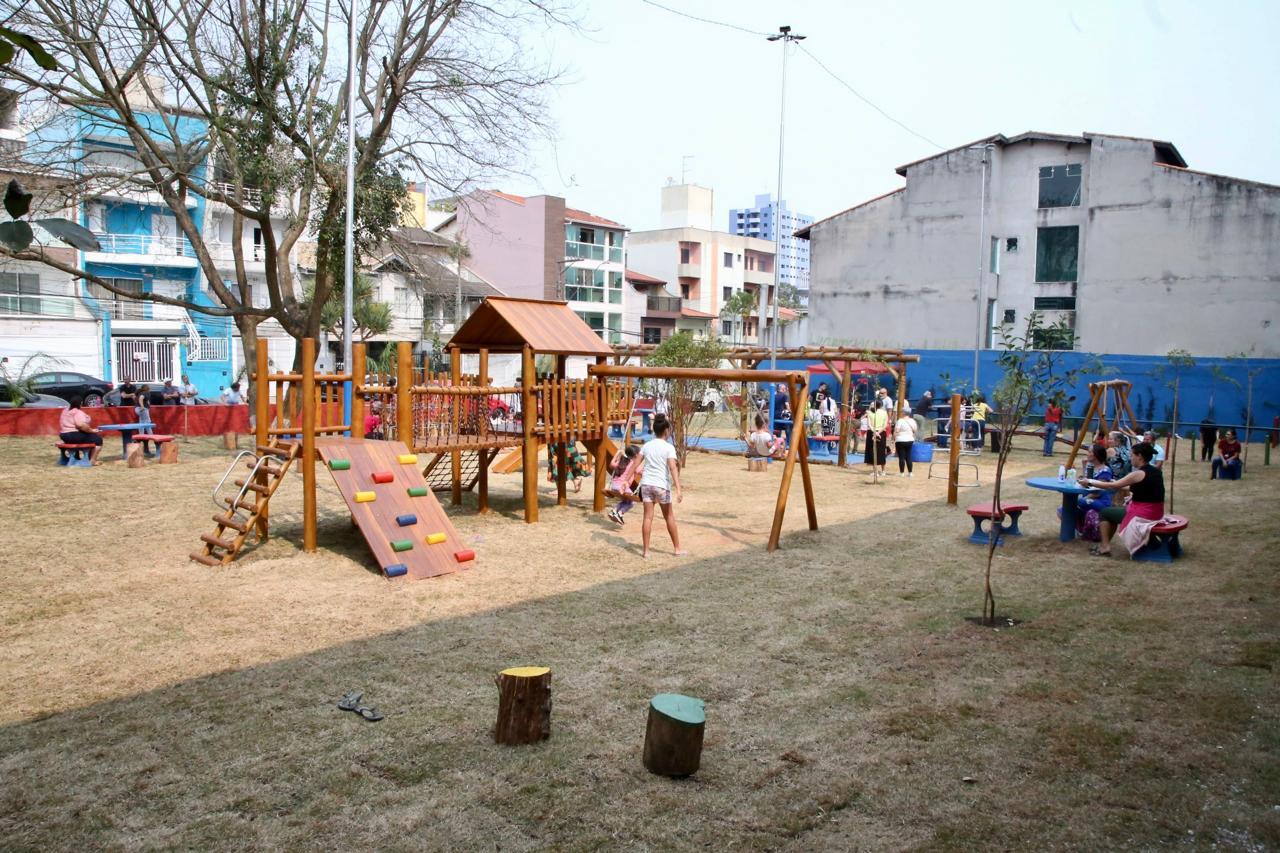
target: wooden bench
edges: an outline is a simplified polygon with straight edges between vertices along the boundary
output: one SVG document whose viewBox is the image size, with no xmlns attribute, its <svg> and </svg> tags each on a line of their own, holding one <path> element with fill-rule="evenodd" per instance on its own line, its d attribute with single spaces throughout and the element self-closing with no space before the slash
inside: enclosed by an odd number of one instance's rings
<svg viewBox="0 0 1280 853">
<path fill-rule="evenodd" d="M 1178 534 L 1189 526 L 1187 517 L 1176 515 L 1166 515 L 1165 520 L 1153 527 L 1147 545 L 1130 555 L 1134 561 L 1142 561 L 1170 563 L 1182 553 Z"/>
<path fill-rule="evenodd" d="M 1029 509 L 1028 505 L 1005 503 L 1002 507 L 1002 513 L 996 515 L 992 502 L 970 505 L 966 510 L 967 514 L 973 518 L 974 529 L 969 537 L 969 541 L 976 544 L 988 544 L 990 533 L 996 535 L 997 545 L 1003 544 L 999 540 L 1005 535 L 1022 536 L 1018 524 L 1021 514 Z M 990 532 L 982 527 L 984 521 L 991 521 Z M 1009 521 L 1008 525 L 1000 524 L 1007 515 Z"/>
<path fill-rule="evenodd" d="M 178 460 L 177 446 L 172 435 L 138 433 L 131 440 L 135 442 L 148 441 L 155 442 L 160 451 L 158 462 L 162 464 L 175 464 Z"/>
<path fill-rule="evenodd" d="M 58 466 L 83 467 L 91 467 L 90 457 L 93 449 L 98 445 L 90 443 L 70 443 L 60 442 L 55 445 L 59 450 Z M 84 457 L 80 456 L 83 451 Z"/>
</svg>

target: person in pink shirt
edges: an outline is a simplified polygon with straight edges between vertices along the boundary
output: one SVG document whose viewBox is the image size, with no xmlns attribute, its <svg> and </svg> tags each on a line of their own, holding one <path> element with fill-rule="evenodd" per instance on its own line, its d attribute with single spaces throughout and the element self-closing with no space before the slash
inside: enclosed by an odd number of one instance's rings
<svg viewBox="0 0 1280 853">
<path fill-rule="evenodd" d="M 89 416 L 82 409 L 82 398 L 72 398 L 69 407 L 61 412 L 59 427 L 61 442 L 69 444 L 90 444 L 95 445 L 90 452 L 90 461 L 92 465 L 101 465 L 98 459 L 102 446 L 102 437 L 99 431 L 92 426 Z"/>
</svg>

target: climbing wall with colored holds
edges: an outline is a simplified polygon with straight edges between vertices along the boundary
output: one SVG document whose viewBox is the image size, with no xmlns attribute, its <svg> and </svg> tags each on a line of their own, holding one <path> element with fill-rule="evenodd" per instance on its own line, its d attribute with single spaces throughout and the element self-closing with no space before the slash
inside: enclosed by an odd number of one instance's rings
<svg viewBox="0 0 1280 853">
<path fill-rule="evenodd" d="M 416 463 L 417 456 L 408 452 L 402 443 L 338 438 L 319 438 L 316 443 L 317 451 L 327 466 L 379 566 L 388 579 L 403 576 L 419 579 L 458 571 L 474 558 L 474 552 L 466 546 L 425 481 Z"/>
</svg>

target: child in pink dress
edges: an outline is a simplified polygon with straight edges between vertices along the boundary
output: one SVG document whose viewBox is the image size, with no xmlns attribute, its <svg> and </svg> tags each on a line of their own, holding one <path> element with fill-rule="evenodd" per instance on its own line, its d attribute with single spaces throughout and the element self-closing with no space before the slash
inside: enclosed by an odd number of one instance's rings
<svg viewBox="0 0 1280 853">
<path fill-rule="evenodd" d="M 633 489 L 634 480 L 642 462 L 638 448 L 634 445 L 630 445 L 617 452 L 610 463 L 609 468 L 613 475 L 608 492 L 611 496 L 616 496 L 620 498 L 618 506 L 608 512 L 609 519 L 621 525 L 625 523 L 623 515 L 631 509 L 634 504 L 635 493 Z"/>
</svg>

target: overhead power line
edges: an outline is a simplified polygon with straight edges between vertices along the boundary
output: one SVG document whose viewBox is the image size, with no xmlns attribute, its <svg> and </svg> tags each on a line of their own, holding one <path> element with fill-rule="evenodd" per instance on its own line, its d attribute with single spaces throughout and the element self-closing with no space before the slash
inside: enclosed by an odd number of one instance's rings
<svg viewBox="0 0 1280 853">
<path fill-rule="evenodd" d="M 886 119 L 912 135 L 941 150 L 946 150 L 943 146 L 899 120 L 864 95 L 837 74 L 809 50 L 802 45 L 795 46 L 814 62 L 829 76 L 865 104 L 870 107 Z M 728 29 L 755 36 L 768 38 L 775 34 L 755 30 L 727 22 L 694 15 L 652 0 L 641 0 L 641 2 L 675 15 L 691 20 Z"/>
</svg>

